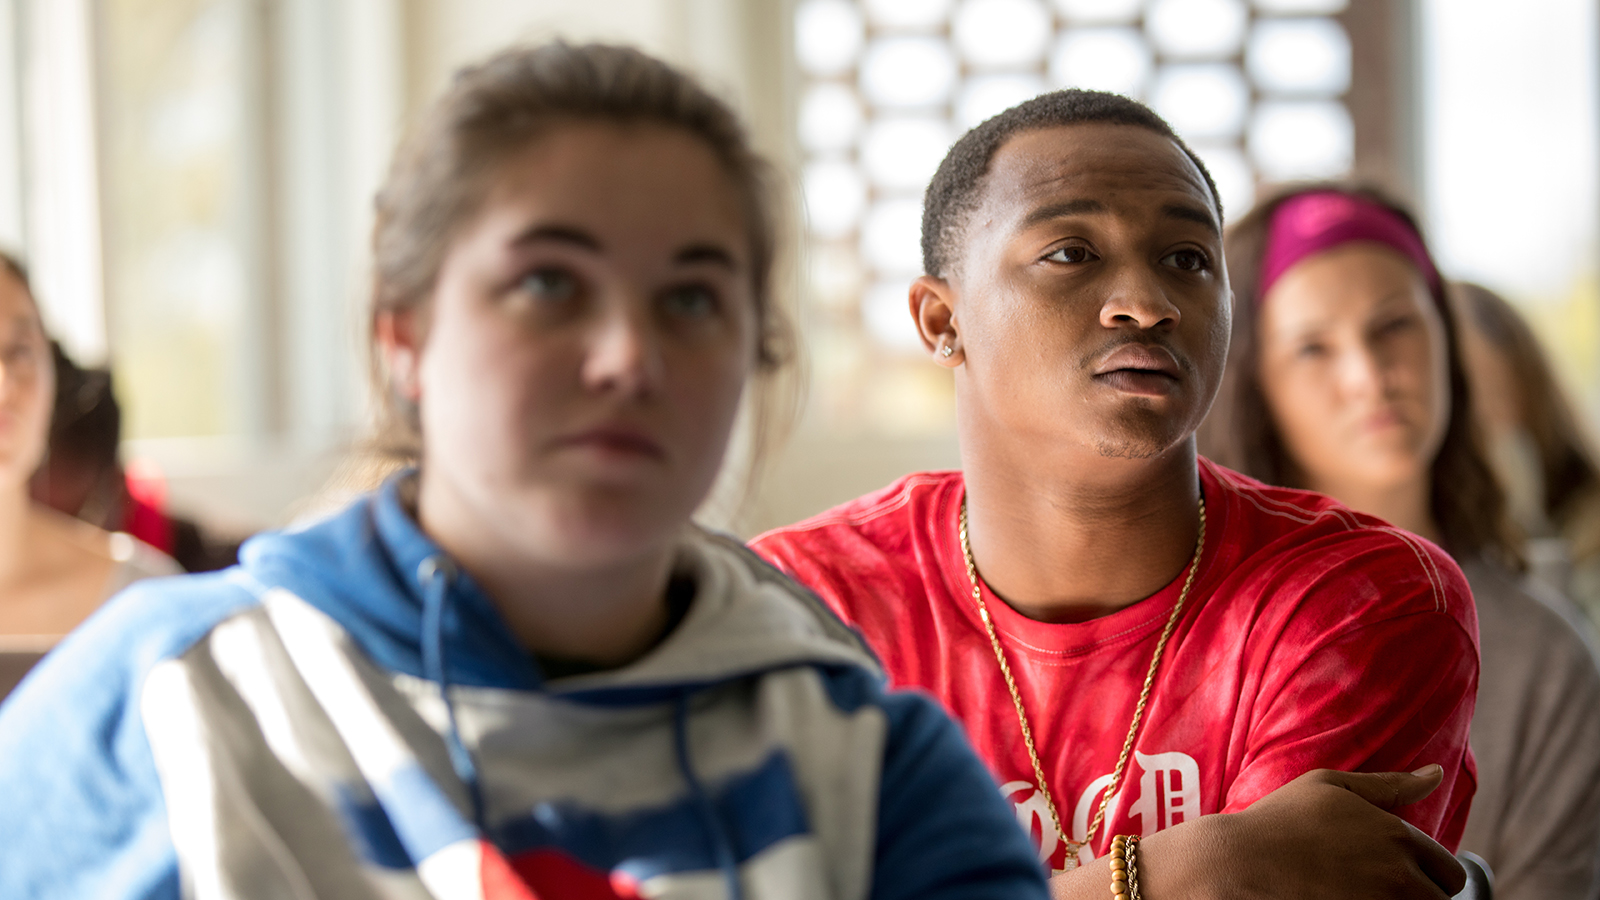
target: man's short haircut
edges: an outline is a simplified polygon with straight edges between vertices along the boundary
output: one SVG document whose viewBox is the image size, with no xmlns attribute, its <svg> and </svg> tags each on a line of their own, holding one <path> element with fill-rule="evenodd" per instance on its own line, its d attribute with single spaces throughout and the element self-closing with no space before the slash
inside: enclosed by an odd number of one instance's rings
<svg viewBox="0 0 1600 900">
<path fill-rule="evenodd" d="M 982 187 L 994 154 L 1010 138 L 1022 132 L 1088 123 L 1106 123 L 1141 127 L 1173 140 L 1199 170 L 1210 192 L 1221 228 L 1223 207 L 1215 184 L 1205 165 L 1162 118 L 1139 102 L 1115 93 L 1070 89 L 1043 94 L 1004 111 L 966 132 L 949 150 L 932 179 L 925 194 L 922 224 L 922 254 L 925 273 L 942 277 L 960 257 L 968 220 L 979 204 Z"/>
</svg>

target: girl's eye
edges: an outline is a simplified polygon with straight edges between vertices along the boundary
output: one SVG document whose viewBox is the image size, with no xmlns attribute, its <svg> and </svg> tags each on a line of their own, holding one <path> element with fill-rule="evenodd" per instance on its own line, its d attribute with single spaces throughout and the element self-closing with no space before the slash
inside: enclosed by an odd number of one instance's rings
<svg viewBox="0 0 1600 900">
<path fill-rule="evenodd" d="M 1080 263 L 1090 261 L 1095 257 L 1087 247 L 1079 245 L 1069 245 L 1058 249 L 1047 255 L 1045 259 L 1053 262 L 1066 263 Z"/>
<path fill-rule="evenodd" d="M 1410 317 L 1401 317 L 1381 323 L 1374 331 L 1380 337 L 1392 335 L 1403 331 L 1409 328 L 1413 321 Z"/>
<path fill-rule="evenodd" d="M 716 297 L 710 289 L 699 285 L 688 285 L 670 289 L 663 294 L 660 302 L 664 312 L 672 317 L 693 320 L 703 319 L 711 316 L 717 311 L 718 305 Z"/>
<path fill-rule="evenodd" d="M 1326 352 L 1326 347 L 1319 343 L 1309 342 L 1300 345 L 1296 352 L 1296 356 L 1301 358 L 1312 359 L 1322 357 Z"/>
<path fill-rule="evenodd" d="M 1171 266 L 1184 271 L 1202 271 L 1209 268 L 1209 258 L 1200 251 L 1192 249 L 1183 249 L 1169 254 L 1161 259 L 1162 264 Z"/>
<path fill-rule="evenodd" d="M 34 362 L 36 355 L 34 345 L 27 343 L 13 343 L 0 348 L 0 358 L 8 364 L 14 365 Z"/>
<path fill-rule="evenodd" d="M 557 303 L 571 299 L 577 293 L 578 287 L 577 279 L 569 273 L 559 269 L 539 269 L 524 277 L 520 284 L 521 289 L 531 296 L 541 301 Z"/>
</svg>

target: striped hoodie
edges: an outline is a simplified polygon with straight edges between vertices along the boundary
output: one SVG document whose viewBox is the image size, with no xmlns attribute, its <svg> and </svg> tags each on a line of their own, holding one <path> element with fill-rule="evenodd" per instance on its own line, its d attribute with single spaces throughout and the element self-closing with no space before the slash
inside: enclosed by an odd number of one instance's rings
<svg viewBox="0 0 1600 900">
<path fill-rule="evenodd" d="M 684 620 L 648 655 L 620 669 L 546 680 L 481 590 L 422 533 L 400 503 L 398 479 L 328 520 L 299 531 L 263 535 L 245 544 L 241 565 L 223 573 L 141 582 L 112 601 L 46 659 L 0 709 L 0 898 L 545 898 L 1044 898 L 1042 869 L 990 778 L 945 715 L 923 695 L 887 692 L 875 658 L 816 599 L 731 539 L 690 528 L 679 543 L 677 567 L 695 586 Z"/>
</svg>

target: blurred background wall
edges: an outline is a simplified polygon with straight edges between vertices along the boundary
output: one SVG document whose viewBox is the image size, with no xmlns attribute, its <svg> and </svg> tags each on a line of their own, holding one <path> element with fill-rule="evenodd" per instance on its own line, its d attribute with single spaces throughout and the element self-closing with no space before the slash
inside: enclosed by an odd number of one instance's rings
<svg viewBox="0 0 1600 900">
<path fill-rule="evenodd" d="M 453 69 L 515 41 L 595 38 L 632 43 L 695 71 L 743 111 L 761 147 L 781 165 L 796 215 L 781 286 L 799 324 L 804 354 L 795 379 L 799 415 L 788 441 L 748 479 L 750 441 L 738 443 L 725 488 L 705 512 L 711 521 L 747 534 L 818 511 L 915 469 L 957 465 L 949 374 L 922 359 L 905 306 L 905 283 L 916 274 L 919 189 L 959 130 L 1035 92 L 1067 84 L 1118 90 L 1151 102 L 1208 161 L 1234 214 L 1274 181 L 1356 174 L 1416 202 L 1448 274 L 1480 281 L 1511 296 L 1533 319 L 1592 418 L 1600 408 L 1600 20 L 1594 0 L 702 0 L 0 0 L 0 242 L 29 260 L 50 327 L 82 362 L 113 366 L 127 422 L 125 454 L 166 474 L 173 507 L 235 532 L 283 523 L 322 484 L 366 429 L 365 297 L 370 199 L 405 123 L 445 86 Z"/>
</svg>

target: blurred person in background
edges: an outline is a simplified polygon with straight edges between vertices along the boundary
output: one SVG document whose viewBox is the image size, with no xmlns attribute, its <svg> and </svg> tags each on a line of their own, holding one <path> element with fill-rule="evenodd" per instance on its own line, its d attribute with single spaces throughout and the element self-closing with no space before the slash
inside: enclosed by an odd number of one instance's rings
<svg viewBox="0 0 1600 900">
<path fill-rule="evenodd" d="M 98 897 L 815 898 L 1046 898 L 1046 883 L 1023 834 L 956 726 L 927 697 L 885 691 L 872 653 L 810 595 L 736 543 L 689 522 L 716 477 L 746 386 L 781 366 L 785 328 L 770 291 L 776 227 L 769 177 L 731 109 L 671 67 L 625 47 L 553 45 L 508 51 L 459 74 L 401 147 L 375 205 L 372 338 L 391 441 L 416 464 L 322 522 L 249 540 L 238 568 L 135 587 L 74 634 L 0 713 L 0 896 Z"/>
<path fill-rule="evenodd" d="M 1472 391 L 1473 405 L 1487 441 L 1488 459 L 1506 491 L 1509 511 L 1525 537 L 1524 551 L 1533 576 L 1580 603 L 1592 623 L 1600 623 L 1600 470 L 1582 422 L 1556 378 L 1542 346 L 1522 315 L 1505 299 L 1478 284 L 1452 283 L 1449 290 L 1461 327 L 1461 349 Z"/>
<path fill-rule="evenodd" d="M 1443 551 L 1325 497 L 1266 486 L 1196 457 L 1195 435 L 1223 376 L 1231 318 L 1220 200 L 1203 164 L 1153 111 L 1121 95 L 1071 89 L 1038 96 L 972 128 L 949 151 L 926 190 L 922 230 L 924 274 L 909 287 L 909 310 L 930 358 L 954 372 L 962 470 L 911 474 L 879 491 L 753 540 L 752 547 L 814 590 L 874 645 L 895 683 L 929 690 L 962 722 L 1051 869 L 1056 897 L 1102 898 L 1115 873 L 1135 871 L 1149 897 L 1436 898 L 1459 887 L 1460 869 L 1443 848 L 1459 841 L 1474 783 L 1467 738 L 1477 677 L 1477 625 L 1465 580 Z M 1327 769 L 1419 770 L 1382 789 L 1388 816 L 1355 799 L 1367 777 Z M 1112 860 L 1118 842 L 1137 847 L 1137 866 Z"/>
<path fill-rule="evenodd" d="M 73 362 L 54 341 L 51 345 L 57 387 L 46 460 L 33 480 L 32 491 L 35 500 L 107 530 L 126 532 L 173 558 L 188 572 L 222 569 L 237 562 L 238 541 L 219 540 L 201 529 L 196 523 L 170 513 L 166 505 L 166 483 L 160 471 L 147 464 L 125 468 L 120 460 L 121 414 L 109 369 L 84 369 Z"/>
<path fill-rule="evenodd" d="M 179 568 L 169 557 L 124 532 L 109 532 L 63 514 L 30 498 L 30 484 L 46 458 L 56 391 L 52 344 L 46 336 L 23 266 L 12 257 L 0 253 L 0 697 L 4 697 L 40 657 L 112 595 L 141 578 L 178 573 Z"/>
<path fill-rule="evenodd" d="M 1226 244 L 1234 298 L 1233 338 L 1223 387 L 1201 433 L 1201 449 L 1208 457 L 1272 484 L 1316 490 L 1438 543 L 1454 557 L 1468 578 L 1479 613 L 1482 665 L 1471 739 L 1479 780 L 1460 847 L 1486 858 L 1494 871 L 1497 897 L 1519 900 L 1593 897 L 1600 858 L 1600 673 L 1593 652 L 1576 629 L 1577 613 L 1559 596 L 1535 597 L 1519 576 L 1520 553 L 1500 489 L 1481 449 L 1452 315 L 1440 277 L 1410 212 L 1374 191 L 1334 185 L 1293 188 L 1264 201 L 1230 228 Z"/>
</svg>

